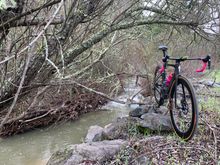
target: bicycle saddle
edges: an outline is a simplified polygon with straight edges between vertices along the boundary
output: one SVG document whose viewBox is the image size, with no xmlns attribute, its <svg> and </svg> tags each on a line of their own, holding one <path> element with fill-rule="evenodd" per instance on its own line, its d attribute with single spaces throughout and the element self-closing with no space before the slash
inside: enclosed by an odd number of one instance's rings
<svg viewBox="0 0 220 165">
<path fill-rule="evenodd" d="M 160 47 L 159 45 L 159 50 L 166 51 L 168 50 L 168 47 L 163 45 L 161 45 Z"/>
</svg>

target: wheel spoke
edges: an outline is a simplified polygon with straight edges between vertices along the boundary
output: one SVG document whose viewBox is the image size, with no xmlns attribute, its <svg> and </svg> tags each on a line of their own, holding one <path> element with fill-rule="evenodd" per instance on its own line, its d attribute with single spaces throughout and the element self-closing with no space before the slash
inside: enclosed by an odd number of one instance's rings
<svg viewBox="0 0 220 165">
<path fill-rule="evenodd" d="M 176 90 L 171 90 L 173 91 L 170 98 L 170 103 L 169 107 L 171 114 L 171 120 L 174 127 L 175 132 L 182 138 L 189 140 L 193 135 L 197 126 L 198 120 L 197 104 L 195 96 L 194 91 L 191 84 L 184 78 L 178 78 L 178 83 L 176 87 Z"/>
<path fill-rule="evenodd" d="M 162 96 L 161 92 L 162 86 L 162 75 L 159 73 L 158 66 L 156 70 L 155 71 L 155 75 L 153 83 L 154 81 L 153 85 L 154 83 L 153 91 L 154 89 L 154 96 L 156 101 L 159 106 L 160 104 L 161 96 Z"/>
</svg>

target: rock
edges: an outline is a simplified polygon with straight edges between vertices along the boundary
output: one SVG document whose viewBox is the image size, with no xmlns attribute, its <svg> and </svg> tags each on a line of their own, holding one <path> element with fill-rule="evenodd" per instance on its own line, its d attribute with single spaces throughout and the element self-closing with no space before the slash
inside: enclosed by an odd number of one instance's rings
<svg viewBox="0 0 220 165">
<path fill-rule="evenodd" d="M 116 124 L 111 123 L 105 126 L 103 131 L 104 133 L 108 138 L 109 139 L 114 139 L 115 135 L 116 130 L 117 132 L 118 126 L 114 125 Z"/>
<path fill-rule="evenodd" d="M 196 91 L 202 90 L 205 86 L 204 84 L 193 83 L 193 86 Z"/>
<path fill-rule="evenodd" d="M 139 117 L 145 113 L 146 113 L 149 111 L 141 107 L 137 107 L 137 108 L 129 112 L 129 116 L 134 117 Z"/>
<path fill-rule="evenodd" d="M 126 133 L 127 123 L 125 122 L 113 122 L 115 123 L 111 123 L 105 126 L 103 130 L 104 134 L 106 137 L 106 138 L 110 140 L 120 138 L 125 139 L 127 137 Z"/>
<path fill-rule="evenodd" d="M 140 105 L 138 104 L 130 103 L 132 104 L 128 104 L 129 110 L 133 111 L 138 108 L 140 108 Z"/>
<path fill-rule="evenodd" d="M 91 142 L 100 141 L 104 139 L 104 137 L 103 128 L 99 126 L 95 125 L 96 126 L 90 126 L 90 127 L 86 136 L 85 141 L 86 142 Z"/>
<path fill-rule="evenodd" d="M 216 87 L 220 87 L 220 83 L 218 82 L 216 82 L 212 80 L 201 80 L 197 82 L 197 84 L 201 84 L 205 86 Z M 195 88 L 195 85 L 194 86 Z"/>
<path fill-rule="evenodd" d="M 75 165 L 77 164 L 78 165 L 82 163 L 83 163 L 84 159 L 83 155 L 79 155 L 81 154 L 74 151 L 72 153 L 73 155 L 66 160 L 65 164 L 62 165 Z M 61 165 L 63 164 L 59 164 Z"/>
<path fill-rule="evenodd" d="M 68 147 L 66 148 L 61 150 L 56 152 L 56 153 L 53 154 L 47 163 L 47 165 L 64 165 L 67 159 L 68 160 L 72 155 L 72 149 Z"/>
<path fill-rule="evenodd" d="M 213 87 L 218 88 L 220 88 L 220 83 L 215 83 L 214 82 Z"/>
<path fill-rule="evenodd" d="M 204 83 L 204 84 L 208 86 L 213 86 L 214 88 L 215 82 L 213 81 L 209 80 Z"/>
<path fill-rule="evenodd" d="M 52 155 L 52 156 L 48 162 L 47 165 L 77 165 L 82 164 L 86 162 L 90 162 L 94 163 L 101 164 L 106 160 L 112 158 L 123 146 L 127 145 L 128 142 L 124 140 L 119 139 L 117 140 L 107 141 L 95 142 L 79 144 L 70 146 L 68 149 L 61 151 L 58 152 Z M 60 156 L 62 155 L 66 155 L 64 157 Z"/>
<path fill-rule="evenodd" d="M 160 107 L 156 109 L 156 113 L 165 114 L 169 113 L 168 112 L 168 108 L 165 106 L 160 106 Z"/>
<path fill-rule="evenodd" d="M 151 112 L 155 112 L 155 109 L 153 105 L 144 105 L 142 106 L 141 106 L 129 112 L 129 116 L 134 117 L 141 117 L 143 114 Z"/>
<path fill-rule="evenodd" d="M 121 118 L 116 118 L 118 119 L 114 122 L 105 126 L 103 130 L 104 134 L 105 137 L 110 140 L 114 139 L 118 139 L 118 138 L 122 139 L 126 139 L 129 135 L 128 134 L 128 129 L 129 125 L 133 125 L 132 124 L 136 125 L 141 119 L 134 117 L 123 117 Z"/>
<path fill-rule="evenodd" d="M 151 105 L 149 106 L 148 107 L 148 113 L 156 113 L 157 111 L 157 107 L 155 105 Z"/>
<path fill-rule="evenodd" d="M 143 115 L 142 114 L 141 119 L 143 119 L 143 120 L 139 122 L 139 126 L 150 129 L 150 130 L 155 131 L 171 131 L 172 129 L 171 121 L 170 116 L 165 116 L 160 114 L 152 113 L 148 113 Z"/>
</svg>

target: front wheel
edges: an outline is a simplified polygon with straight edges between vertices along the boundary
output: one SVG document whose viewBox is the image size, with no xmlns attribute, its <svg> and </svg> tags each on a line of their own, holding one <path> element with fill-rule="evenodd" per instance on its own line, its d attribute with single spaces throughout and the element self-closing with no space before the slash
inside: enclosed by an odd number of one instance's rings
<svg viewBox="0 0 220 165">
<path fill-rule="evenodd" d="M 182 76 L 179 76 L 176 84 L 176 81 L 173 82 L 171 87 L 169 101 L 169 108 L 171 117 L 171 121 L 174 129 L 177 135 L 186 141 L 190 140 L 193 136 L 196 130 L 198 122 L 198 107 L 196 98 L 193 86 L 191 84 L 187 79 Z"/>
</svg>

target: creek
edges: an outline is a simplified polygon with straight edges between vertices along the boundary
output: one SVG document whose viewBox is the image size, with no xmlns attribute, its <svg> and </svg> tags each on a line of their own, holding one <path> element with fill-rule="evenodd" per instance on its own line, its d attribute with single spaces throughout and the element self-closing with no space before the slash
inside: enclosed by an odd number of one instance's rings
<svg viewBox="0 0 220 165">
<path fill-rule="evenodd" d="M 40 129 L 36 129 L 32 131 L 22 134 L 17 135 L 4 139 L 0 139 L 0 165 L 45 165 L 47 161 L 54 152 L 66 146 L 83 142 L 83 139 L 86 135 L 88 128 L 92 125 L 96 125 L 103 126 L 108 124 L 118 117 L 124 116 L 128 114 L 129 110 L 138 106 L 134 104 L 131 108 L 126 105 L 118 104 L 114 102 L 109 102 L 98 111 L 82 115 L 79 120 L 78 120 L 57 125 L 53 125 L 47 128 Z M 138 89 L 133 86 L 128 86 L 123 94 L 116 99 L 125 100 L 131 97 Z M 142 96 L 138 95 L 135 98 L 137 102 Z"/>
</svg>

